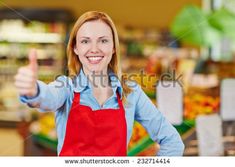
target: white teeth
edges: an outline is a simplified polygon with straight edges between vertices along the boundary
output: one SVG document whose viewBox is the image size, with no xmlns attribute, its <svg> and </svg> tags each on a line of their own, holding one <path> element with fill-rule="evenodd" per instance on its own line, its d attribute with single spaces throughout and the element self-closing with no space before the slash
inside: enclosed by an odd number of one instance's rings
<svg viewBox="0 0 235 167">
<path fill-rule="evenodd" d="M 89 60 L 93 61 L 97 61 L 102 59 L 104 57 L 88 57 Z"/>
</svg>

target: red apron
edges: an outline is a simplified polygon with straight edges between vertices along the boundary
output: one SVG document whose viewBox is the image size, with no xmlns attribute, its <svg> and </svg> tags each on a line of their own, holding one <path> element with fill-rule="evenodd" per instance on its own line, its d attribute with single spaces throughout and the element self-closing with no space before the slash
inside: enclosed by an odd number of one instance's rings
<svg viewBox="0 0 235 167">
<path fill-rule="evenodd" d="M 117 96 L 119 107 L 118 109 L 102 109 L 93 111 L 89 106 L 81 105 L 80 102 L 80 93 L 74 92 L 74 97 L 70 112 L 68 117 L 66 131 L 63 145 L 59 156 L 126 156 L 127 152 L 127 129 L 125 115 L 125 111 L 121 100 L 117 92 Z"/>
</svg>

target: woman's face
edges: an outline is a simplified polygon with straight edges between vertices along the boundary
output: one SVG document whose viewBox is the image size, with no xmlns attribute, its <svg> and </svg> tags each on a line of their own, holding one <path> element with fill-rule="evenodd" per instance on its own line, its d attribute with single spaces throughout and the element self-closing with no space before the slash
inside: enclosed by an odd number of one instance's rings
<svg viewBox="0 0 235 167">
<path fill-rule="evenodd" d="M 103 21 L 97 20 L 95 21 L 89 21 L 84 23 L 80 28 L 77 33 L 76 38 L 76 45 L 74 49 L 74 51 L 78 56 L 79 59 L 82 64 L 84 72 L 88 74 L 92 72 L 98 73 L 103 72 L 103 74 L 107 74 L 108 64 L 110 63 L 112 56 L 114 52 L 114 45 L 112 31 L 110 27 L 105 23 Z"/>
</svg>

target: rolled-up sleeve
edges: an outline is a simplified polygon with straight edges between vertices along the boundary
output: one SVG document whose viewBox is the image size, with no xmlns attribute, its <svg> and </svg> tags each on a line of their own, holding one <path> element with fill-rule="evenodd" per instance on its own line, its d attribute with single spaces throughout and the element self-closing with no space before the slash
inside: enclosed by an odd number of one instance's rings
<svg viewBox="0 0 235 167">
<path fill-rule="evenodd" d="M 135 120 L 142 124 L 149 134 L 152 140 L 156 142 L 160 145 L 160 149 L 157 154 L 159 156 L 182 156 L 184 151 L 184 145 L 180 136 L 176 129 L 172 126 L 162 114 L 156 107 L 149 98 L 144 92 L 139 85 L 138 85 L 136 89 L 136 93 L 138 98 L 136 104 L 135 116 Z"/>
<path fill-rule="evenodd" d="M 30 107 L 35 107 L 40 109 L 38 110 L 42 112 L 45 111 L 55 111 L 62 106 L 65 102 L 66 98 L 67 98 L 70 91 L 70 87 L 69 80 L 66 76 L 60 76 L 54 81 L 48 84 L 45 83 L 39 80 L 37 82 L 38 89 L 38 93 L 37 96 L 30 98 L 29 98 L 25 96 L 20 96 L 20 101 L 27 104 Z"/>
</svg>

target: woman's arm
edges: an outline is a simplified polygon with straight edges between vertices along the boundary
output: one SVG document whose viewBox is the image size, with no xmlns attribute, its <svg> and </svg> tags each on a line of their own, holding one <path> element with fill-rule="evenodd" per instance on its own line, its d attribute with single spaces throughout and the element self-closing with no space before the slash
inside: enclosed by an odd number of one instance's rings
<svg viewBox="0 0 235 167">
<path fill-rule="evenodd" d="M 137 98 L 138 97 L 136 105 L 135 118 L 135 120 L 141 123 L 145 128 L 148 132 L 152 140 L 156 142 L 160 145 L 160 149 L 157 155 L 162 156 L 182 156 L 184 151 L 184 145 L 179 134 L 176 130 L 166 119 L 147 96 L 144 92 L 139 85 L 138 85 L 136 89 Z"/>
<path fill-rule="evenodd" d="M 32 97 L 24 96 L 20 96 L 20 98 L 21 102 L 26 103 L 31 107 L 35 107 L 40 109 L 40 111 L 55 111 L 62 106 L 69 95 L 70 89 L 70 85 L 68 84 L 70 79 L 68 77 L 64 76 L 60 76 L 54 81 L 48 84 L 45 83 L 39 80 L 37 80 L 37 85 L 38 91 L 36 96 Z"/>
</svg>

